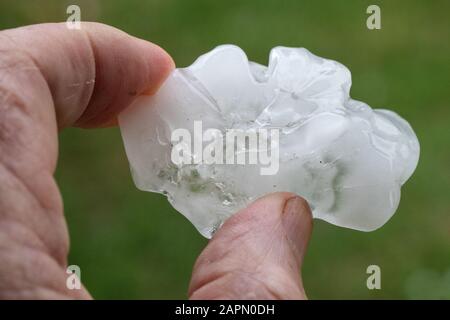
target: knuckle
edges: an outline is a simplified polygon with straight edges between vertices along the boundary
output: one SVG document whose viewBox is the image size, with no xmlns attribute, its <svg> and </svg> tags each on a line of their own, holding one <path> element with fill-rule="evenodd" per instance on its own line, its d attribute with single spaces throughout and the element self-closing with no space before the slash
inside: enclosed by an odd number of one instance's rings
<svg viewBox="0 0 450 320">
<path fill-rule="evenodd" d="M 23 97 L 14 90 L 1 84 L 0 82 L 0 150 L 2 147 L 14 145 L 17 147 L 27 142 L 23 138 L 23 133 L 27 126 L 29 113 L 26 107 L 26 102 Z"/>
<path fill-rule="evenodd" d="M 28 72 L 40 72 L 28 56 L 19 52 L 13 53 L 10 49 L 0 49 L 0 145 L 6 143 L 20 143 L 28 125 L 33 111 L 27 98 L 24 85 L 20 79 L 29 79 L 33 76 Z M 21 74 L 26 70 L 27 74 Z"/>
</svg>

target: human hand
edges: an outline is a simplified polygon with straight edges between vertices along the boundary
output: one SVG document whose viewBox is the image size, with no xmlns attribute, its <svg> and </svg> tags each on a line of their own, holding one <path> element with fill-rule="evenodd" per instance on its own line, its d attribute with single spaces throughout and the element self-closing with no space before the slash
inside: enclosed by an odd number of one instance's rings
<svg viewBox="0 0 450 320">
<path fill-rule="evenodd" d="M 83 23 L 81 30 L 69 30 L 62 24 L 45 24 L 0 31 L 0 275 L 0 298 L 13 299 L 19 298 L 32 299 L 91 298 L 86 289 L 68 290 L 66 286 L 66 272 L 69 241 L 61 197 L 53 176 L 56 165 L 58 144 L 57 137 L 58 130 L 71 126 L 94 128 L 115 125 L 117 114 L 129 105 L 138 94 L 150 94 L 156 91 L 174 67 L 174 63 L 168 54 L 154 44 L 132 37 L 112 27 L 94 23 Z M 190 298 L 198 299 L 229 298 L 274 298 L 299 299 L 306 298 L 299 272 L 312 227 L 311 211 L 305 201 L 289 193 L 277 193 L 262 198 L 229 219 L 216 234 L 200 256 L 194 268 L 189 293 Z"/>
</svg>

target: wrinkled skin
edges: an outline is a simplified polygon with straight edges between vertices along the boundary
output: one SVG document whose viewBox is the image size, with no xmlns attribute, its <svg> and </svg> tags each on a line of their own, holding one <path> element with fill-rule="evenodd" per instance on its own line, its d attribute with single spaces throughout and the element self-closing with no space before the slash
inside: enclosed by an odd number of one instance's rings
<svg viewBox="0 0 450 320">
<path fill-rule="evenodd" d="M 91 298 L 87 290 L 67 290 L 66 285 L 66 270 L 69 247 L 69 237 L 63 211 L 62 200 L 53 176 L 58 156 L 58 131 L 69 126 L 96 128 L 115 125 L 117 114 L 129 105 L 138 94 L 151 94 L 156 91 L 174 67 L 174 63 L 168 54 L 156 45 L 130 36 L 112 27 L 93 23 L 83 23 L 81 30 L 67 30 L 64 24 L 46 24 L 0 31 L 0 299 L 40 299 Z M 306 297 L 299 273 L 312 228 L 311 212 L 307 203 L 301 198 L 289 193 L 278 193 L 263 197 L 228 220 L 200 255 L 194 267 L 189 293 L 191 299 L 239 299 L 246 298 L 269 299 L 302 299 Z"/>
</svg>

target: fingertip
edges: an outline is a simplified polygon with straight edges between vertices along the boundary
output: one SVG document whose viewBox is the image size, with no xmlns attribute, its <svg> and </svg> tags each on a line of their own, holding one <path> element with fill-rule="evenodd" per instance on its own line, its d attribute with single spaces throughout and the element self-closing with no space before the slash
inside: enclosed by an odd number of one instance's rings
<svg viewBox="0 0 450 320">
<path fill-rule="evenodd" d="M 150 42 L 133 36 L 112 27 L 99 24 L 89 24 L 86 30 L 90 36 L 90 40 L 96 56 L 96 87 L 88 107 L 76 124 L 82 127 L 98 127 L 113 126 L 117 124 L 116 117 L 133 102 L 136 97 L 143 94 L 148 95 L 154 94 L 161 86 L 174 68 L 175 64 L 171 56 L 159 46 Z"/>
<path fill-rule="evenodd" d="M 164 82 L 175 67 L 175 63 L 172 57 L 163 49 L 159 46 L 153 43 L 138 38 L 134 38 L 137 42 L 142 50 L 142 54 L 148 66 L 148 84 L 145 88 L 140 94 L 147 95 L 154 95 Z"/>
<path fill-rule="evenodd" d="M 282 219 L 281 219 L 285 232 L 286 236 L 293 247 L 299 261 L 301 263 L 307 248 L 312 231 L 313 225 L 313 218 L 311 210 L 307 202 L 303 197 L 295 196 L 290 198 L 285 202 L 282 214 Z"/>
<path fill-rule="evenodd" d="M 280 237 L 285 236 L 294 248 L 297 256 L 302 259 L 309 241 L 313 226 L 313 216 L 308 202 L 303 198 L 293 193 L 287 192 L 278 192 L 265 195 L 255 201 L 247 207 L 234 215 L 226 222 L 222 228 L 224 233 L 243 232 L 244 229 L 248 232 L 261 232 L 261 237 L 274 237 L 273 227 L 277 225 L 282 225 L 284 229 L 278 232 Z"/>
<path fill-rule="evenodd" d="M 247 225 L 250 228 L 262 229 L 271 227 L 274 221 L 278 221 L 283 218 L 282 216 L 287 204 L 292 199 L 297 199 L 294 201 L 299 202 L 299 210 L 302 210 L 302 214 L 307 215 L 301 219 L 312 220 L 308 218 L 308 212 L 310 212 L 309 206 L 305 200 L 294 193 L 288 192 L 276 192 L 274 193 L 267 194 L 257 199 L 245 208 L 241 210 L 227 220 L 219 231 L 237 227 L 242 228 Z M 288 219 L 296 218 L 289 215 Z M 307 212 L 303 214 L 303 210 Z"/>
</svg>

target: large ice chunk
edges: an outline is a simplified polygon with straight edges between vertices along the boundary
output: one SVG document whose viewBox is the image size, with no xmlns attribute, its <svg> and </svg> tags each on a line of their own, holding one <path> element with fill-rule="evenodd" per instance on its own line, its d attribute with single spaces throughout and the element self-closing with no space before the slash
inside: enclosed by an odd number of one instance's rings
<svg viewBox="0 0 450 320">
<path fill-rule="evenodd" d="M 338 62 L 321 58 L 302 48 L 277 47 L 272 49 L 268 67 L 250 62 L 241 48 L 231 45 L 222 45 L 198 58 L 190 67 L 175 69 L 155 96 L 142 96 L 129 108 L 120 115 L 119 120 L 127 154 L 136 186 L 142 190 L 166 194 L 173 206 L 191 221 L 204 237 L 210 237 L 229 216 L 264 194 L 277 191 L 289 191 L 303 196 L 309 203 L 315 217 L 336 225 L 364 231 L 370 231 L 379 228 L 393 215 L 399 204 L 400 188 L 415 170 L 419 156 L 419 143 L 410 125 L 395 112 L 379 109 L 373 110 L 365 103 L 350 99 L 351 75 L 348 69 Z M 203 132 L 212 128 L 224 133 L 229 129 L 257 130 L 262 128 L 279 130 L 278 150 L 279 154 L 279 171 L 273 175 L 261 175 L 260 164 L 208 164 L 196 161 L 191 164 L 175 164 L 171 159 L 173 144 L 172 133 L 179 128 L 187 129 L 195 137 L 194 127 L 201 121 Z"/>
</svg>

